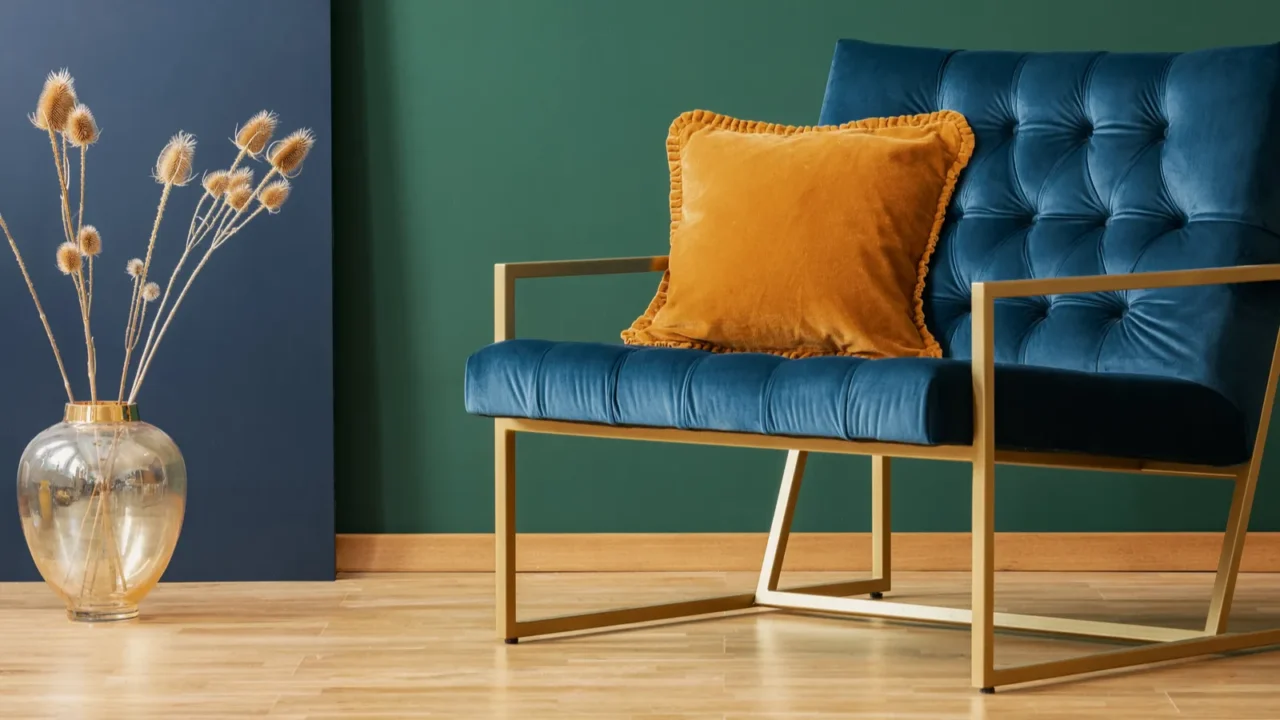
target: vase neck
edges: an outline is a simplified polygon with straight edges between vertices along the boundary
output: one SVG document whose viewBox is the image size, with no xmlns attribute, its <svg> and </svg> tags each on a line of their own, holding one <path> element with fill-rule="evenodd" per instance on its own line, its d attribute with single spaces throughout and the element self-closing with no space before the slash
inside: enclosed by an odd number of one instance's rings
<svg viewBox="0 0 1280 720">
<path fill-rule="evenodd" d="M 134 422 L 140 420 L 136 403 L 130 403 L 110 401 L 98 401 L 96 402 L 79 402 L 67 403 L 65 407 L 64 422 L 71 423 L 107 423 Z"/>
</svg>

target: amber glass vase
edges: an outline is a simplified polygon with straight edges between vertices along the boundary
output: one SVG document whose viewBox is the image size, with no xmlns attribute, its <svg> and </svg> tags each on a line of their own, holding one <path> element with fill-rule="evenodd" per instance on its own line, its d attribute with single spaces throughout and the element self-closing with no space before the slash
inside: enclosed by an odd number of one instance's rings
<svg viewBox="0 0 1280 720">
<path fill-rule="evenodd" d="M 81 621 L 125 620 L 138 616 L 138 605 L 163 575 L 177 543 L 185 510 L 186 474 L 183 458 L 174 442 L 161 430 L 140 420 L 136 405 L 111 402 L 67 404 L 63 421 L 38 434 L 23 452 L 18 471 L 18 505 L 23 531 L 32 557 L 43 578 L 65 602 L 70 619 Z"/>
</svg>

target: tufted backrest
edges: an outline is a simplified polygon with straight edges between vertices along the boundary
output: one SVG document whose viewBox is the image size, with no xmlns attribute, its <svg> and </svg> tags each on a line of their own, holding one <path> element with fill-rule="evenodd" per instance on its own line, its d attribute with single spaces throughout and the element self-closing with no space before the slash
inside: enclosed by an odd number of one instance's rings
<svg viewBox="0 0 1280 720">
<path fill-rule="evenodd" d="M 1124 273 L 1280 262 L 1280 45 L 1218 49 L 1175 54 L 1053 53 L 954 51 L 888 46 L 843 39 L 836 47 L 820 123 L 837 124 L 860 118 L 956 110 L 965 115 L 976 135 L 975 153 L 958 186 L 928 275 L 925 302 L 928 325 L 948 357 L 967 358 L 970 352 L 970 284 L 977 281 Z M 1220 391 L 1256 422 L 1280 315 L 1280 297 L 1274 284 L 1124 292 L 1002 300 L 996 306 L 996 361 L 1088 371 L 1168 375 L 1195 381 Z"/>
</svg>

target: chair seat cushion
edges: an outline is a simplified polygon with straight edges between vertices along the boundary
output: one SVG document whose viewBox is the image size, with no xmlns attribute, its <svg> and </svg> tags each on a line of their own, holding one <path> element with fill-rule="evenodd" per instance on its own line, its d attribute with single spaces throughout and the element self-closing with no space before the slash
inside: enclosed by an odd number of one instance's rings
<svg viewBox="0 0 1280 720">
<path fill-rule="evenodd" d="M 492 344 L 471 355 L 466 366 L 465 397 L 467 412 L 482 415 L 595 423 L 933 445 L 969 445 L 973 439 L 971 367 L 967 361 L 931 358 L 868 359 L 838 356 L 792 359 L 763 354 L 718 354 L 697 350 L 519 339 Z M 995 389 L 996 443 L 1003 449 L 1076 453 L 1222 466 L 1244 462 L 1250 455 L 1248 424 L 1241 412 L 1217 391 L 1192 382 L 1165 376 L 1083 372 L 1024 365 L 996 365 Z"/>
</svg>

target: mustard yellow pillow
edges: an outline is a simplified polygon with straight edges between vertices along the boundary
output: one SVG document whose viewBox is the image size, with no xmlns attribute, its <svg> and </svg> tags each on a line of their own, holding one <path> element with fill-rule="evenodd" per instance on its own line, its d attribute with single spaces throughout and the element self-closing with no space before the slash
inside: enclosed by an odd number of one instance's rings
<svg viewBox="0 0 1280 720">
<path fill-rule="evenodd" d="M 701 349 L 719 352 L 763 352 L 787 356 L 848 355 L 865 357 L 940 356 L 940 347 L 925 326 L 922 300 L 926 271 L 955 185 L 972 152 L 974 137 L 964 117 L 955 111 L 858 121 L 839 126 L 795 127 L 740 120 L 702 110 L 682 114 L 670 127 L 667 143 L 670 170 L 671 244 L 669 267 L 648 310 L 621 334 L 627 344 Z"/>
</svg>

